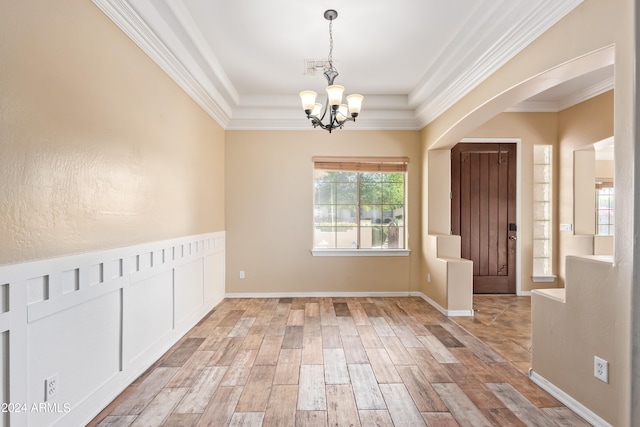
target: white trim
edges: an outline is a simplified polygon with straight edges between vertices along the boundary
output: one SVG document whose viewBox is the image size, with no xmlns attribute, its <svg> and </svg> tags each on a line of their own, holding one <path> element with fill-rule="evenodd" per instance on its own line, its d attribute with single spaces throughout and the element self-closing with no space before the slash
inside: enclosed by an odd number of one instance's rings
<svg viewBox="0 0 640 427">
<path fill-rule="evenodd" d="M 517 232 L 520 233 L 522 226 L 522 142 L 521 138 L 464 138 L 459 142 L 468 143 L 515 143 L 517 147 L 516 157 L 517 161 L 516 190 L 516 223 L 518 228 Z M 522 270 L 522 239 L 518 239 L 516 242 L 516 295 L 523 295 L 522 286 L 521 274 Z"/>
<path fill-rule="evenodd" d="M 530 368 L 529 372 L 529 376 L 531 380 L 580 416 L 595 427 L 611 427 L 611 425 L 592 411 L 562 390 L 550 382 Z"/>
<path fill-rule="evenodd" d="M 177 342 L 224 298 L 224 283 L 225 231 L 220 231 L 129 246 L 0 266 L 0 286 L 8 288 L 9 300 L 5 312 L 0 313 L 0 332 L 8 332 L 8 363 L 12 368 L 0 385 L 10 393 L 12 402 L 39 403 L 42 380 L 51 372 L 59 373 L 65 385 L 58 400 L 71 404 L 72 411 L 64 414 L 32 414 L 28 412 L 14 412 L 8 415 L 11 425 L 85 425 Z M 93 345 L 86 345 L 92 340 L 110 348 L 98 356 Z M 32 358 L 30 354 L 39 354 L 47 345 L 47 358 Z M 81 397 L 72 392 L 80 383 L 86 389 Z M 142 316 L 161 322 L 139 322 Z M 92 375 L 85 376 L 81 374 L 90 370 Z"/>
<path fill-rule="evenodd" d="M 227 293 L 224 298 L 308 298 L 355 297 L 407 297 L 412 296 L 410 292 L 276 292 L 272 293 Z"/>
<path fill-rule="evenodd" d="M 358 257 L 405 257 L 410 255 L 410 250 L 404 249 L 312 249 L 311 252 L 313 256 L 333 257 L 347 257 L 351 256 Z"/>
<path fill-rule="evenodd" d="M 534 283 L 552 283 L 556 281 L 557 277 L 556 275 L 540 275 L 536 276 L 532 276 L 531 278 Z"/>
<path fill-rule="evenodd" d="M 469 316 L 474 316 L 473 310 L 446 310 L 430 298 L 421 292 L 275 292 L 273 293 L 229 293 L 225 294 L 225 298 L 305 298 L 314 297 L 318 298 L 343 297 L 420 297 L 439 311 L 439 312 L 448 317 Z"/>
<path fill-rule="evenodd" d="M 442 314 L 448 317 L 460 317 L 473 316 L 474 314 L 473 310 L 451 310 L 445 309 L 436 302 L 426 295 L 421 292 L 410 292 L 411 296 L 416 296 L 420 297 L 431 305 L 435 308 Z"/>
<path fill-rule="evenodd" d="M 532 293 L 531 291 L 518 291 L 520 292 L 516 292 L 517 297 L 518 296 L 527 297 L 531 297 Z"/>
</svg>

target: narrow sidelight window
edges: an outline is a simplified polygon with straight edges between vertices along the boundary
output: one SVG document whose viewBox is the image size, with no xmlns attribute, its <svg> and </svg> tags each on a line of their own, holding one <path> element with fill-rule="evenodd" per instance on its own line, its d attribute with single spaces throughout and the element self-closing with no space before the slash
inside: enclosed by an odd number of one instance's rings
<svg viewBox="0 0 640 427">
<path fill-rule="evenodd" d="M 534 206 L 533 217 L 534 226 L 533 235 L 533 276 L 550 276 L 552 272 L 551 254 L 552 256 L 551 235 L 552 228 L 551 219 L 551 209 L 552 195 L 551 191 L 552 163 L 552 145 L 534 145 L 534 198 L 533 202 Z"/>
</svg>

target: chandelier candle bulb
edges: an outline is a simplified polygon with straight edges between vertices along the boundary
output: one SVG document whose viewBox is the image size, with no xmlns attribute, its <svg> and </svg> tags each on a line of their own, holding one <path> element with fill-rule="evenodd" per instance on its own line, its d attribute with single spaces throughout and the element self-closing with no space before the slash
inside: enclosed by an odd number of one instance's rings
<svg viewBox="0 0 640 427">
<path fill-rule="evenodd" d="M 318 103 L 315 103 L 314 107 L 310 115 L 315 117 L 319 117 L 322 112 L 322 104 Z"/>
<path fill-rule="evenodd" d="M 339 109 L 338 107 L 337 118 L 338 122 L 343 122 L 348 118 L 349 110 L 347 105 L 345 104 L 340 104 Z"/>
<path fill-rule="evenodd" d="M 345 88 L 340 85 L 331 85 L 326 88 L 327 93 L 329 98 L 329 104 L 332 106 L 338 106 L 342 103 L 342 99 L 343 93 Z"/>
<path fill-rule="evenodd" d="M 302 101 L 303 108 L 305 111 L 305 113 L 308 109 L 310 113 L 314 108 L 316 104 L 315 103 L 317 93 L 313 91 L 304 91 L 299 93 Z"/>
<path fill-rule="evenodd" d="M 362 95 L 356 94 L 351 94 L 346 97 L 348 105 L 349 112 L 353 118 L 357 117 L 361 110 L 362 102 L 364 98 Z"/>
</svg>

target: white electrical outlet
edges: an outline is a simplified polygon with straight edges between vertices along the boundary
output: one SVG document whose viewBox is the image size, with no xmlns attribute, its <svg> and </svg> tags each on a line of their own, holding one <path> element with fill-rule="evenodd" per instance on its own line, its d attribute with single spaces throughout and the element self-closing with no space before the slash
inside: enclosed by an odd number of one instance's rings
<svg viewBox="0 0 640 427">
<path fill-rule="evenodd" d="M 430 272 L 429 274 L 428 272 L 427 277 L 427 282 L 431 282 Z"/>
<path fill-rule="evenodd" d="M 608 363 L 607 361 L 596 356 L 594 356 L 594 376 L 604 382 L 608 384 Z"/>
<path fill-rule="evenodd" d="M 243 270 L 241 270 L 239 274 L 239 278 L 242 279 L 246 278 L 245 277 L 245 271 Z"/>
<path fill-rule="evenodd" d="M 57 394 L 58 388 L 58 374 L 55 374 L 50 377 L 46 379 L 45 380 L 45 401 L 49 401 L 50 400 Z"/>
</svg>

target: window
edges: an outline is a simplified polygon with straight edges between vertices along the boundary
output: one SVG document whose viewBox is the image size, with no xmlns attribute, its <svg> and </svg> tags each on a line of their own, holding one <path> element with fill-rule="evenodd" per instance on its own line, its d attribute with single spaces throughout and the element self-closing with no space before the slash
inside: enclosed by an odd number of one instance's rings
<svg viewBox="0 0 640 427">
<path fill-rule="evenodd" d="M 534 145 L 534 179 L 533 220 L 534 224 L 533 237 L 533 271 L 534 281 L 547 281 L 546 278 L 552 278 L 551 237 L 551 205 L 552 147 L 551 145 Z"/>
<path fill-rule="evenodd" d="M 405 229 L 406 208 L 405 197 L 407 166 L 407 159 L 347 159 L 315 158 L 314 163 L 314 249 L 351 250 L 388 250 L 405 249 L 406 234 Z"/>
<path fill-rule="evenodd" d="M 597 235 L 606 236 L 610 236 L 614 235 L 614 189 L 612 181 L 602 180 L 596 183 L 596 196 L 597 210 L 596 214 L 597 228 Z"/>
</svg>

